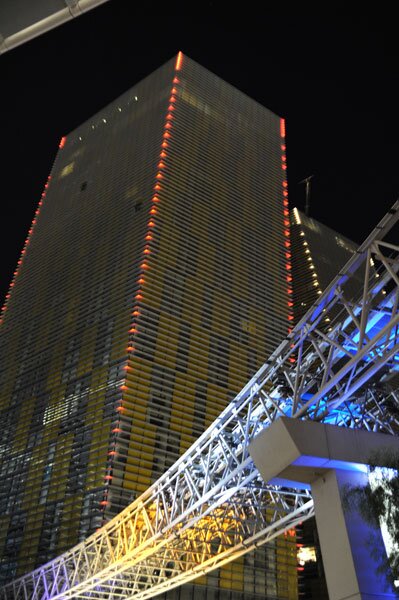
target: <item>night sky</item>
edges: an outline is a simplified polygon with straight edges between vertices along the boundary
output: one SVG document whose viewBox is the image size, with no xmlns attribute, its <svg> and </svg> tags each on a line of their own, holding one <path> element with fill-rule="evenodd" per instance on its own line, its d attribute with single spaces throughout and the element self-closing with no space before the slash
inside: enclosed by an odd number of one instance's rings
<svg viewBox="0 0 399 600">
<path fill-rule="evenodd" d="M 144 10 L 130 0 L 112 0 L 98 8 L 0 57 L 1 89 L 0 98 L 1 166 L 0 301 L 6 292 L 61 137 L 66 134 L 181 50 L 187 55 L 276 113 L 286 118 L 288 175 L 291 206 L 304 207 L 304 186 L 298 183 L 307 176 L 313 175 L 311 215 L 358 242 L 362 241 L 398 196 L 397 160 L 398 156 L 397 97 L 398 69 L 394 15 L 365 14 L 350 17 L 331 10 L 329 14 L 260 11 L 254 2 L 240 3 L 237 8 L 216 2 L 190 3 L 190 15 L 185 3 L 146 3 Z"/>
</svg>

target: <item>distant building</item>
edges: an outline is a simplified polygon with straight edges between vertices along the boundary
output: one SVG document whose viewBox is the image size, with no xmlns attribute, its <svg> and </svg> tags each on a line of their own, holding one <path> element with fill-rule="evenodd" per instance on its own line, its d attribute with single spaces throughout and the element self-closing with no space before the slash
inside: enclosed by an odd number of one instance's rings
<svg viewBox="0 0 399 600">
<path fill-rule="evenodd" d="M 299 321 L 339 272 L 340 268 L 344 266 L 357 249 L 357 245 L 350 240 L 295 208 L 291 212 L 291 227 L 293 290 L 294 310 L 295 322 Z M 352 292 L 356 293 L 361 284 L 361 278 L 357 277 L 355 283 L 350 283 Z"/>
<path fill-rule="evenodd" d="M 277 346 L 293 322 L 284 121 L 180 53 L 173 59 L 61 140 L 60 147 L 7 297 L 0 332 L 0 448 L 1 462 L 0 521 L 1 577 L 7 581 L 44 563 L 84 539 L 141 493 L 185 451 Z M 296 538 L 290 533 L 212 574 L 203 581 L 168 593 L 167 598 L 246 599 L 297 599 Z"/>
</svg>

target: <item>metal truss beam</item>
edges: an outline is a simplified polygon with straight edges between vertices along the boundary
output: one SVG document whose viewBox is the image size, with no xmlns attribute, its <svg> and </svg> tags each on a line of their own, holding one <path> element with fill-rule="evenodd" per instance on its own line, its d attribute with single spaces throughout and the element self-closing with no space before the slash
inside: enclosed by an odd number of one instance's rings
<svg viewBox="0 0 399 600">
<path fill-rule="evenodd" d="M 309 490 L 288 489 L 264 483 L 250 456 L 248 448 L 252 439 L 282 415 L 396 435 L 399 429 L 399 397 L 388 383 L 399 367 L 399 247 L 384 239 L 399 219 L 399 206 L 397 202 L 301 321 L 212 425 L 172 467 L 142 495 L 97 533 L 49 563 L 2 588 L 0 598 L 45 600 L 49 598 L 60 599 L 130 598 L 144 600 L 206 573 L 265 543 L 313 515 L 313 503 Z M 352 281 L 358 281 L 359 297 L 351 297 L 348 290 Z"/>
</svg>

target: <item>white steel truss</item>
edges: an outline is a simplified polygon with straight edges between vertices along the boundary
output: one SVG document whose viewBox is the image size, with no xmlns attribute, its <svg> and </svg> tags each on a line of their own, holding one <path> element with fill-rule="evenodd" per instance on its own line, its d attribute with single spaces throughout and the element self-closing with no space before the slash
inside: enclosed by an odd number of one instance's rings
<svg viewBox="0 0 399 600">
<path fill-rule="evenodd" d="M 193 579 L 240 556 L 314 515 L 310 491 L 284 488 L 263 482 L 249 454 L 248 447 L 254 436 L 282 415 L 396 435 L 399 430 L 399 398 L 392 383 L 399 365 L 399 247 L 386 239 L 399 219 L 399 201 L 392 208 L 297 326 L 210 427 L 174 465 L 143 494 L 104 527 L 86 540 L 52 561 L 2 588 L 0 599 L 39 600 L 77 598 L 146 599 Z M 349 297 L 355 280 L 358 286 L 359 297 Z"/>
</svg>

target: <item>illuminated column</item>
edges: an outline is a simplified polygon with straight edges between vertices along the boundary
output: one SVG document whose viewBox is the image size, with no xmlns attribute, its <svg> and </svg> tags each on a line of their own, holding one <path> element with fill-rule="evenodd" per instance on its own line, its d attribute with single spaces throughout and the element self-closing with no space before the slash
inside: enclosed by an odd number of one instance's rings
<svg viewBox="0 0 399 600">
<path fill-rule="evenodd" d="M 342 499 L 347 485 L 366 485 L 368 480 L 367 474 L 351 470 L 337 469 L 329 469 L 325 474 L 312 483 L 311 487 L 315 508 L 317 527 L 322 553 L 330 600 L 381 600 L 396 597 L 392 589 L 388 589 L 388 585 L 384 576 L 378 573 L 379 562 L 378 557 L 384 556 L 385 550 L 380 529 L 376 530 L 366 523 L 357 511 L 345 512 L 342 506 Z M 373 540 L 373 552 L 369 542 Z M 374 551 L 377 550 L 377 558 Z"/>
<path fill-rule="evenodd" d="M 365 485 L 367 481 L 367 465 L 370 455 L 379 450 L 383 454 L 399 450 L 399 439 L 393 436 L 361 430 L 353 430 L 336 426 L 282 417 L 256 437 L 250 445 L 250 453 L 265 482 L 272 484 L 311 490 L 314 501 L 317 525 L 330 600 L 384 600 L 397 597 L 383 575 L 378 573 L 379 559 L 385 552 L 381 531 L 371 528 L 356 512 L 344 512 L 342 500 L 346 485 Z M 368 543 L 370 536 L 379 551 L 376 558 Z"/>
</svg>

